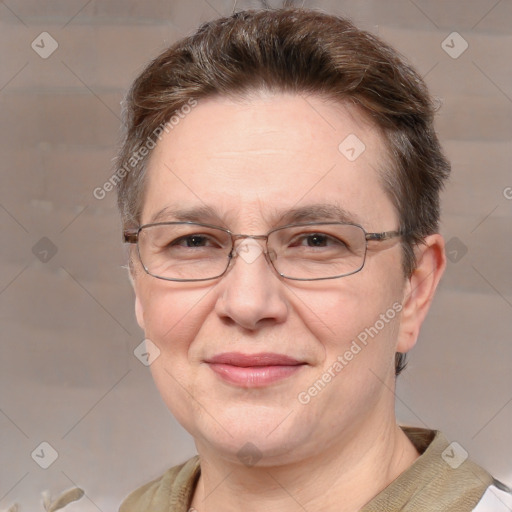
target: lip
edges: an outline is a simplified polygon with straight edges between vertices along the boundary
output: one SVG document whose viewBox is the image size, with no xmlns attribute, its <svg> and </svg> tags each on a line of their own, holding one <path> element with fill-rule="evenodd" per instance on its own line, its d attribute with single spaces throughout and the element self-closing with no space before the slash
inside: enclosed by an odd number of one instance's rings
<svg viewBox="0 0 512 512">
<path fill-rule="evenodd" d="M 281 354 L 267 352 L 263 353 L 249 354 L 245 354 L 237 352 L 230 352 L 219 354 L 207 360 L 206 363 L 219 364 L 224 364 L 241 367 L 274 366 L 290 366 L 304 364 L 301 362 L 289 356 Z"/>
<path fill-rule="evenodd" d="M 246 354 L 234 352 L 219 354 L 205 361 L 216 374 L 225 381 L 229 383 L 244 387 L 262 387 L 282 380 L 298 372 L 306 363 L 305 363 L 286 355 L 274 353 L 268 353 Z"/>
</svg>

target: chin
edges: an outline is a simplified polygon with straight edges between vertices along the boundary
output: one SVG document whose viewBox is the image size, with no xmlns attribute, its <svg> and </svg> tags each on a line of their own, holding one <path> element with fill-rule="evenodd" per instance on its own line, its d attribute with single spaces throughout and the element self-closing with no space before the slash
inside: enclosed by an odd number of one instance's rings
<svg viewBox="0 0 512 512">
<path fill-rule="evenodd" d="M 297 450 L 306 444 L 311 438 L 311 434 L 302 422 L 297 422 L 296 414 L 292 412 L 287 419 L 292 421 L 283 420 L 290 411 L 279 411 L 283 414 L 269 414 L 268 407 L 265 412 L 264 408 L 254 407 L 252 413 L 225 416 L 219 415 L 216 421 L 208 417 L 205 423 L 201 421 L 192 425 L 183 425 L 195 439 L 199 454 L 203 450 L 217 452 L 220 457 L 230 460 L 234 463 L 249 466 L 257 465 L 262 467 L 286 464 L 294 462 L 300 455 Z"/>
</svg>

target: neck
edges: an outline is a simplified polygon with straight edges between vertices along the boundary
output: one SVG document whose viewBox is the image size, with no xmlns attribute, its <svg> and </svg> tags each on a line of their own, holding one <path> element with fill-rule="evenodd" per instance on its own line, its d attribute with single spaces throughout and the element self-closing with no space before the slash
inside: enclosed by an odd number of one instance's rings
<svg viewBox="0 0 512 512">
<path fill-rule="evenodd" d="M 326 445 L 310 458 L 293 464 L 264 467 L 247 467 L 221 458 L 198 444 L 201 461 L 201 474 L 192 503 L 192 510 L 199 512 L 236 512 L 243 510 L 248 512 L 267 511 L 290 512 L 300 510 L 321 510 L 325 512 L 356 512 L 392 482 L 415 461 L 419 454 L 393 418 L 387 425 L 381 424 L 379 429 L 373 428 L 350 433 L 342 442 Z"/>
</svg>

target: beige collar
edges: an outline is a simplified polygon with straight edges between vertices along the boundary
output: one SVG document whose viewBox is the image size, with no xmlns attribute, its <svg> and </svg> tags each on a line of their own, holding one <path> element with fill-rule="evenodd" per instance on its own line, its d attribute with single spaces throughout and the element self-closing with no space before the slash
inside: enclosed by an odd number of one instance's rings
<svg viewBox="0 0 512 512">
<path fill-rule="evenodd" d="M 471 512 L 494 479 L 488 473 L 465 457 L 461 447 L 455 443 L 449 444 L 445 437 L 438 431 L 408 427 L 401 427 L 421 455 L 413 464 L 387 487 L 362 508 L 360 512 Z M 183 464 L 170 469 L 159 479 L 147 484 L 130 495 L 121 506 L 120 512 L 188 512 L 200 473 L 200 458 L 196 456 Z"/>
</svg>

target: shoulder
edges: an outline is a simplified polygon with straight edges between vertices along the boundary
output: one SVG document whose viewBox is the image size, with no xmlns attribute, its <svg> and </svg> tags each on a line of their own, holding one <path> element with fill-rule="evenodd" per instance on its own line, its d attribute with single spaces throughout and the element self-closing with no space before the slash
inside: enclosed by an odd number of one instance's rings
<svg viewBox="0 0 512 512">
<path fill-rule="evenodd" d="M 123 502 L 119 508 L 119 512 L 158 512 L 172 510 L 178 512 L 182 509 L 186 512 L 188 509 L 188 504 L 194 492 L 200 470 L 199 461 L 199 457 L 195 456 L 184 463 L 173 467 L 166 471 L 161 477 L 146 484 L 132 492 Z"/>
<path fill-rule="evenodd" d="M 493 485 L 489 486 L 476 507 L 473 512 L 510 512 L 512 509 L 512 490 L 500 482 L 495 480 L 494 479 Z"/>
<path fill-rule="evenodd" d="M 446 500 L 445 510 L 452 510 L 448 505 L 449 501 L 454 510 L 471 510 L 475 512 L 512 512 L 512 490 L 504 484 L 494 478 L 484 469 L 468 458 L 468 453 L 456 442 L 449 443 L 441 432 L 423 429 L 403 427 L 404 431 L 421 455 L 417 462 L 412 469 L 421 467 L 422 471 L 416 475 L 417 483 L 421 481 L 421 473 L 428 475 L 428 484 L 424 487 L 429 490 L 429 497 L 440 491 L 436 501 L 439 505 L 439 500 Z"/>
<path fill-rule="evenodd" d="M 408 427 L 401 427 L 415 447 L 420 455 L 409 468 L 365 506 L 363 512 L 380 512 L 384 510 L 402 510 L 406 511 L 440 510 L 454 512 L 472 512 L 494 481 L 489 473 L 469 459 L 466 451 L 457 443 L 450 443 L 440 431 Z"/>
</svg>

